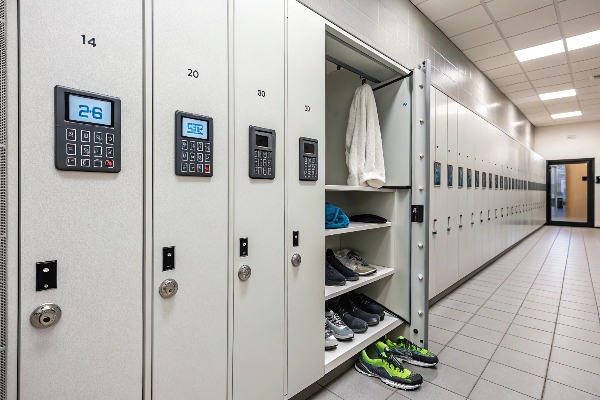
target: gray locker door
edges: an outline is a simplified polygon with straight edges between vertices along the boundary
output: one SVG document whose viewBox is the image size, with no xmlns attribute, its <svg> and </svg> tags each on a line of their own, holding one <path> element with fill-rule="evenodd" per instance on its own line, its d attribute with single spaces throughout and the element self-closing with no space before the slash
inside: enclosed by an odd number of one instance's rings
<svg viewBox="0 0 600 400">
<path fill-rule="evenodd" d="M 436 97 L 440 91 L 431 86 L 430 93 L 430 129 L 429 133 L 430 137 L 429 141 L 430 145 L 429 159 L 431 164 L 430 167 L 430 174 L 429 187 L 430 191 L 429 204 L 430 215 L 429 220 L 429 242 L 428 265 L 429 299 L 433 298 L 438 292 L 436 290 L 436 273 L 437 269 L 436 262 L 436 234 L 433 233 L 438 225 L 436 220 L 437 218 L 437 210 L 436 206 L 437 200 L 437 191 L 439 188 L 434 186 L 434 172 L 433 163 L 436 159 Z"/>
<path fill-rule="evenodd" d="M 143 110 L 143 57 L 142 2 L 125 2 L 113 0 L 101 3 L 83 2 L 22 3 L 19 10 L 20 30 L 20 329 L 19 396 L 20 400 L 109 399 L 138 399 L 142 397 L 143 316 L 142 310 L 143 236 L 143 181 L 144 151 Z M 121 173 L 59 171 L 55 168 L 54 151 L 55 136 L 54 91 L 57 85 L 118 97 L 121 102 Z M 62 317 L 56 325 L 43 329 L 33 328 L 29 315 L 42 303 L 56 303 L 62 310 Z M 57 260 L 57 288 L 36 292 L 36 262 Z"/>
<path fill-rule="evenodd" d="M 446 182 L 448 187 L 447 198 L 447 217 L 444 222 L 448 239 L 447 260 L 447 277 L 446 288 L 455 283 L 459 278 L 459 227 L 459 200 L 458 177 L 458 129 L 457 122 L 458 118 L 457 111 L 458 106 L 455 101 L 449 98 L 448 103 L 447 130 L 447 144 L 448 148 L 447 155 L 447 163 L 453 167 L 452 187 L 448 184 L 451 182 Z"/>
<path fill-rule="evenodd" d="M 468 209 L 464 225 L 468 229 L 467 233 L 468 261 L 467 272 L 471 272 L 477 267 L 475 257 L 475 235 L 476 217 L 475 195 L 474 180 L 472 180 L 472 185 L 468 188 L 467 175 L 470 168 L 474 177 L 475 159 L 475 134 L 473 114 L 470 110 L 465 109 L 465 117 L 464 128 L 459 128 L 459 132 L 466 136 L 466 140 L 467 146 L 466 150 L 467 154 L 467 164 L 465 170 L 465 185 L 467 192 Z"/>
<path fill-rule="evenodd" d="M 480 162 L 481 167 L 480 171 L 481 175 L 480 181 L 481 187 L 480 219 L 482 228 L 482 258 L 479 266 L 483 264 L 489 260 L 490 240 L 490 221 L 488 220 L 489 210 L 489 188 L 488 175 L 490 170 L 489 153 L 489 147 L 490 147 L 487 123 L 482 118 L 478 117 L 480 125 L 479 143 L 480 145 L 477 154 L 481 159 Z M 483 184 L 483 175 L 486 174 L 486 185 Z"/>
<path fill-rule="evenodd" d="M 284 217 L 285 191 L 284 70 L 285 2 L 278 0 L 235 0 L 233 4 L 233 80 L 234 90 L 233 111 L 234 115 L 233 156 L 233 252 L 232 256 L 233 298 L 233 399 L 281 399 L 284 395 L 285 264 Z M 276 175 L 274 179 L 249 179 L 249 129 L 251 125 L 276 131 L 275 166 Z M 238 278 L 238 272 L 243 265 L 251 267 L 251 276 L 245 282 Z M 240 256 L 240 238 L 248 238 L 248 256 Z"/>
<path fill-rule="evenodd" d="M 323 335 L 325 294 L 324 289 L 324 255 L 325 251 L 324 230 L 325 176 L 324 172 L 325 152 L 325 66 L 323 59 L 325 52 L 325 24 L 322 18 L 295 0 L 288 0 L 287 83 L 286 181 L 287 193 L 286 227 L 287 277 L 287 396 L 291 397 L 322 377 L 324 373 L 324 354 Z M 299 140 L 302 136 L 318 140 L 319 177 L 317 181 L 299 181 Z M 301 256 L 301 264 L 295 267 L 291 261 L 295 253 Z M 298 244 L 294 246 L 293 233 L 298 232 Z"/>
<path fill-rule="evenodd" d="M 455 176 L 458 193 L 459 217 L 457 228 L 459 238 L 458 242 L 458 277 L 459 279 L 467 275 L 470 271 L 472 255 L 470 249 L 473 246 L 469 244 L 470 219 L 468 195 L 470 190 L 467 187 L 467 169 L 469 158 L 469 135 L 465 128 L 466 113 L 467 109 L 461 105 L 457 105 L 457 120 L 458 142 L 458 161 Z M 463 169 L 463 183 L 462 187 L 458 186 L 459 174 L 459 168 Z"/>
<path fill-rule="evenodd" d="M 472 122 L 472 136 L 475 148 L 474 155 L 473 178 L 474 202 L 474 213 L 473 217 L 474 225 L 474 240 L 475 258 L 474 268 L 478 268 L 483 262 L 483 251 L 482 249 L 483 241 L 482 237 L 483 233 L 483 218 L 482 197 L 483 199 L 481 184 L 482 161 L 481 158 L 482 151 L 481 146 L 482 139 L 481 126 L 481 120 L 475 113 L 471 114 Z M 479 174 L 479 187 L 476 186 L 476 170 Z"/>
<path fill-rule="evenodd" d="M 175 7 L 167 0 L 154 0 L 153 5 L 153 184 L 153 288 L 152 394 L 154 399 L 225 399 L 227 390 L 228 217 L 229 134 L 228 129 L 228 61 L 227 2 L 206 0 L 184 0 Z M 175 176 L 175 157 L 175 141 L 175 114 L 176 110 L 213 118 L 212 166 L 213 177 Z M 180 288 L 172 299 L 159 296 L 159 286 L 167 278 L 176 279 Z M 175 269 L 163 271 L 163 247 L 175 246 Z M 204 166 L 205 149 L 203 145 L 202 162 Z"/>
<path fill-rule="evenodd" d="M 436 210 L 433 214 L 434 222 L 433 240 L 435 243 L 435 291 L 433 297 L 448 287 L 447 258 L 447 244 L 449 231 L 447 233 L 447 198 L 448 194 L 447 179 L 447 101 L 448 99 L 446 95 L 438 91 L 435 97 L 436 108 L 435 111 L 435 134 L 436 152 L 434 160 L 440 163 L 441 167 L 440 181 L 440 185 L 434 188 L 434 195 L 436 198 Z"/>
</svg>

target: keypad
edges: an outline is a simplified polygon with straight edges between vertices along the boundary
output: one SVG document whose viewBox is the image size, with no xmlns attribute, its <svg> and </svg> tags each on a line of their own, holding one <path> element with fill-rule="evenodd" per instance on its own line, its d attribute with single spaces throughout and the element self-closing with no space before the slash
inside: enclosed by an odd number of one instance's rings
<svg viewBox="0 0 600 400">
<path fill-rule="evenodd" d="M 303 178 L 310 179 L 318 178 L 317 163 L 317 158 L 315 157 L 310 157 L 304 156 L 303 159 Z"/>
<path fill-rule="evenodd" d="M 266 150 L 262 150 L 254 149 L 254 172 L 257 176 L 267 178 L 271 178 L 273 174 L 272 155 L 272 151 Z"/>
<path fill-rule="evenodd" d="M 181 172 L 197 174 L 211 174 L 212 169 L 211 156 L 211 147 L 209 142 L 205 142 L 201 140 L 188 139 L 181 140 L 180 150 L 181 156 L 181 163 L 180 168 Z"/>
<path fill-rule="evenodd" d="M 64 156 L 67 167 L 80 167 L 88 169 L 92 171 L 104 168 L 113 169 L 115 165 L 114 160 L 108 160 L 115 158 L 115 134 L 98 131 L 92 132 L 84 129 L 66 128 L 65 132 L 66 146 Z"/>
</svg>

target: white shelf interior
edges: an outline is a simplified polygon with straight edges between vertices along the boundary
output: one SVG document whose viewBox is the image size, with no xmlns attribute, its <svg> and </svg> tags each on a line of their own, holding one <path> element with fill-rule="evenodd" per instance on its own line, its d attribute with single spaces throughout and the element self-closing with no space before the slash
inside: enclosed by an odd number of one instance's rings
<svg viewBox="0 0 600 400">
<path fill-rule="evenodd" d="M 383 321 L 381 321 L 378 325 L 371 327 L 364 333 L 355 333 L 354 337 L 351 341 L 343 342 L 338 341 L 338 345 L 335 350 L 327 351 L 325 353 L 325 373 L 329 372 L 349 359 L 357 354 L 366 347 L 382 336 L 401 325 L 403 321 L 390 316 L 386 315 Z"/>
<path fill-rule="evenodd" d="M 333 229 L 325 229 L 325 236 L 337 235 L 342 234 L 361 231 L 389 227 L 393 224 L 389 221 L 385 223 L 372 223 L 354 222 L 350 222 L 349 226 L 345 228 Z"/>
<path fill-rule="evenodd" d="M 346 285 L 340 286 L 325 286 L 325 301 L 336 297 L 381 279 L 388 276 L 393 275 L 394 269 L 392 268 L 377 266 L 377 273 L 367 276 L 361 277 L 356 281 L 347 281 Z"/>
<path fill-rule="evenodd" d="M 382 188 L 378 188 L 359 186 L 337 185 L 325 185 L 325 191 L 355 191 L 378 192 L 395 192 L 395 189 Z"/>
</svg>

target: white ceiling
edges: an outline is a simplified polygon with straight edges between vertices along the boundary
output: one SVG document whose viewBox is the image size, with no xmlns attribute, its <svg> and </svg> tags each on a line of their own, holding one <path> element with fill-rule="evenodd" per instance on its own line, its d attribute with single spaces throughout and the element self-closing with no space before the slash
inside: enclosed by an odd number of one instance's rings
<svg viewBox="0 0 600 400">
<path fill-rule="evenodd" d="M 514 102 L 534 125 L 541 126 L 596 120 L 600 120 L 600 80 L 591 80 L 590 76 L 600 74 L 600 45 L 593 46 L 519 63 L 514 51 L 546 43 L 600 29 L 600 0 L 411 0 L 431 21 L 455 43 L 457 47 Z M 537 95 L 576 88 L 577 96 L 547 101 L 541 101 Z M 553 120 L 552 114 L 580 110 L 583 116 Z"/>
</svg>

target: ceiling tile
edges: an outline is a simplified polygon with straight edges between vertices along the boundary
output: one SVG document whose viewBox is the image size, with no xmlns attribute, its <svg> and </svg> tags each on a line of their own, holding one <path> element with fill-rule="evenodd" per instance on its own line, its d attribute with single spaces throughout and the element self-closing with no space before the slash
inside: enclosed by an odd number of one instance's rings
<svg viewBox="0 0 600 400">
<path fill-rule="evenodd" d="M 598 110 L 600 113 L 600 104 L 592 104 L 590 105 L 581 105 L 580 108 L 582 112 L 587 111 L 591 111 Z"/>
<path fill-rule="evenodd" d="M 532 80 L 536 80 L 551 77 L 570 73 L 568 65 L 564 64 L 563 65 L 559 65 L 547 68 L 527 72 L 527 76 Z"/>
<path fill-rule="evenodd" d="M 557 23 L 557 19 L 554 7 L 555 6 L 552 5 L 498 22 L 498 25 L 506 37 L 512 36 L 520 34 L 547 26 L 552 25 Z"/>
<path fill-rule="evenodd" d="M 552 0 L 529 0 L 525 1 L 521 0 L 494 0 L 486 4 L 493 17 L 498 21 L 506 19 L 538 9 L 553 4 Z"/>
<path fill-rule="evenodd" d="M 558 24 L 555 24 L 521 34 L 509 37 L 506 38 L 513 51 L 519 50 L 543 44 L 558 40 L 562 38 Z"/>
<path fill-rule="evenodd" d="M 515 99 L 529 97 L 537 96 L 537 93 L 532 89 L 526 89 L 528 90 L 523 90 L 510 93 L 506 94 L 507 97 L 512 100 Z"/>
<path fill-rule="evenodd" d="M 571 83 L 571 75 L 567 74 L 563 75 L 561 75 L 553 77 L 536 80 L 531 81 L 534 87 L 538 88 L 541 87 L 559 84 L 570 83 Z"/>
<path fill-rule="evenodd" d="M 583 106 L 584 105 L 600 105 L 600 99 L 580 100 L 580 104 Z"/>
<path fill-rule="evenodd" d="M 596 92 L 598 93 L 581 94 L 576 97 L 578 97 L 580 101 L 583 100 L 589 100 L 596 99 L 600 99 L 600 92 Z"/>
<path fill-rule="evenodd" d="M 451 37 L 451 39 L 459 49 L 464 50 L 502 39 L 500 34 L 494 24 L 491 24 Z"/>
<path fill-rule="evenodd" d="M 552 113 L 557 113 L 573 111 L 579 110 L 579 105 L 577 101 L 572 101 L 570 102 L 561 104 L 549 105 L 546 106 L 548 110 Z"/>
<path fill-rule="evenodd" d="M 418 5 L 418 7 L 428 19 L 434 22 L 476 6 L 481 4 L 478 0 L 455 0 L 451 1 L 443 0 L 429 0 Z"/>
<path fill-rule="evenodd" d="M 571 63 L 571 67 L 573 72 L 579 72 L 594 69 L 600 68 L 600 57 L 595 58 L 582 61 L 576 62 Z"/>
<path fill-rule="evenodd" d="M 464 51 L 464 54 L 473 62 L 508 53 L 511 53 L 508 47 L 502 39 L 497 41 L 480 46 L 469 49 Z"/>
<path fill-rule="evenodd" d="M 428 0 L 410 0 L 413 4 L 417 5 L 426 1 Z"/>
<path fill-rule="evenodd" d="M 600 92 L 600 86 L 598 85 L 594 86 L 592 86 L 580 88 L 576 90 L 577 94 L 579 95 L 592 93 L 596 93 Z"/>
<path fill-rule="evenodd" d="M 567 61 L 565 53 L 561 53 L 522 62 L 521 64 L 526 71 L 531 71 L 555 66 L 560 65 L 567 64 Z"/>
<path fill-rule="evenodd" d="M 511 99 L 512 102 L 519 107 L 521 107 L 521 104 L 533 103 L 537 104 L 541 101 L 537 95 L 532 95 L 534 96 L 529 96 L 521 98 L 515 98 Z"/>
<path fill-rule="evenodd" d="M 521 82 L 523 83 L 519 83 L 500 87 L 498 88 L 504 93 L 511 93 L 533 88 L 529 82 Z"/>
<path fill-rule="evenodd" d="M 483 7 L 481 5 L 440 20 L 435 23 L 448 37 L 454 36 L 483 26 L 489 25 L 492 21 Z"/>
<path fill-rule="evenodd" d="M 533 107 L 519 107 L 521 110 L 525 115 L 543 112 L 546 112 L 547 114 L 547 110 L 546 107 L 542 106 L 537 106 Z M 528 105 L 530 103 L 525 103 L 525 105 Z"/>
<path fill-rule="evenodd" d="M 521 103 L 517 106 L 522 110 L 535 109 L 545 109 L 545 105 L 543 103 L 536 95 L 534 101 L 529 102 L 525 103 Z M 521 100 L 523 99 L 518 99 Z"/>
<path fill-rule="evenodd" d="M 582 80 L 590 80 L 589 78 L 593 75 L 600 75 L 600 68 L 596 68 L 594 69 L 586 70 L 578 72 L 573 72 L 573 77 L 576 82 Z"/>
<path fill-rule="evenodd" d="M 541 94 L 555 92 L 560 91 L 569 90 L 574 88 L 572 83 L 568 83 L 555 85 L 551 85 L 537 88 L 538 93 Z"/>
<path fill-rule="evenodd" d="M 594 115 L 588 116 L 584 116 L 584 121 L 593 121 L 600 120 L 600 114 L 596 115 L 595 113 Z"/>
<path fill-rule="evenodd" d="M 573 102 L 577 101 L 577 97 L 563 97 L 565 98 L 560 98 L 547 100 L 542 102 L 547 106 L 550 106 L 560 104 L 564 104 Z"/>
<path fill-rule="evenodd" d="M 562 24 L 565 37 L 569 37 L 593 31 L 599 29 L 600 25 L 600 13 L 596 13 L 581 18 L 575 19 L 565 22 Z"/>
<path fill-rule="evenodd" d="M 488 78 L 493 79 L 509 76 L 521 73 L 523 72 L 520 66 L 516 63 L 509 65 L 489 70 L 484 73 Z"/>
<path fill-rule="evenodd" d="M 575 62 L 597 57 L 600 55 L 600 44 L 591 46 L 571 51 L 568 52 L 570 61 Z"/>
<path fill-rule="evenodd" d="M 551 117 L 550 116 L 549 112 L 544 110 L 544 111 L 532 113 L 527 113 L 523 114 L 529 119 L 530 118 L 549 117 Z"/>
<path fill-rule="evenodd" d="M 475 65 L 483 71 L 487 71 L 488 70 L 510 65 L 516 61 L 516 58 L 512 52 L 505 54 L 489 58 L 475 62 Z"/>
<path fill-rule="evenodd" d="M 554 121 L 557 124 L 569 124 L 573 123 L 582 122 L 584 121 L 582 116 L 577 116 L 575 117 L 562 118 Z"/>
<path fill-rule="evenodd" d="M 576 89 L 589 87 L 600 86 L 600 79 L 596 79 L 594 80 L 590 79 L 587 79 L 583 80 L 575 81 L 575 87 Z"/>
<path fill-rule="evenodd" d="M 539 117 L 537 118 L 528 118 L 530 122 L 536 126 L 542 126 L 553 125 L 555 122 L 553 118 L 549 117 Z"/>
<path fill-rule="evenodd" d="M 600 1 L 596 0 L 570 0 L 559 3 L 559 9 L 562 21 L 566 21 L 586 16 L 587 15 L 600 12 Z"/>
<path fill-rule="evenodd" d="M 509 85 L 517 83 L 525 82 L 527 81 L 527 77 L 522 73 L 510 76 L 494 79 L 493 82 L 497 87 Z"/>
</svg>

